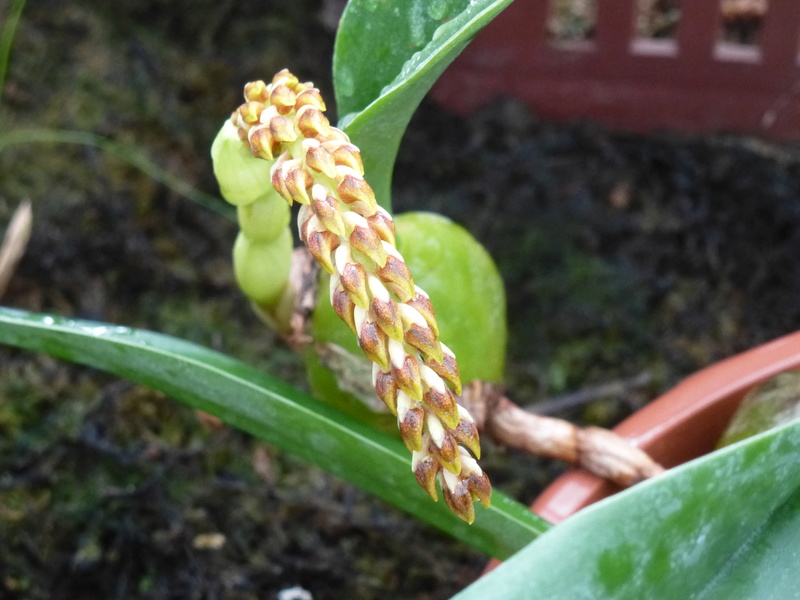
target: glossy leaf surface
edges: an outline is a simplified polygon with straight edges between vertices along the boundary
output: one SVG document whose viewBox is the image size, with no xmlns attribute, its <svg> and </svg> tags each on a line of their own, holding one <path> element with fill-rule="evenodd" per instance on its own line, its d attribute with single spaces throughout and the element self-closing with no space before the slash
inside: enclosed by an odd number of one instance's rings
<svg viewBox="0 0 800 600">
<path fill-rule="evenodd" d="M 94 322 L 63 319 L 0 307 L 0 343 L 45 353 L 73 362 L 93 367 L 159 390 L 192 407 L 215 415 L 227 423 L 319 466 L 403 509 L 489 555 L 507 558 L 549 527 L 522 505 L 496 491 L 491 509 L 476 508 L 476 522 L 470 527 L 449 512 L 443 502 L 433 503 L 417 484 L 410 468 L 410 457 L 401 442 L 360 424 L 325 406 L 288 385 L 228 356 L 182 340 L 155 333 Z"/>
<path fill-rule="evenodd" d="M 422 99 L 447 66 L 463 49 L 476 33 L 505 8 L 512 0 L 351 0 L 343 15 L 337 35 L 334 57 L 334 82 L 341 125 L 361 150 L 367 178 L 383 206 L 390 210 L 391 176 L 400 141 L 410 119 Z"/>
<path fill-rule="evenodd" d="M 459 600 L 545 598 L 630 599 L 653 598 L 734 599 L 800 598 L 800 471 L 797 467 L 800 456 L 800 421 L 716 452 L 585 509 L 547 533 L 504 564 L 456 596 Z"/>
</svg>

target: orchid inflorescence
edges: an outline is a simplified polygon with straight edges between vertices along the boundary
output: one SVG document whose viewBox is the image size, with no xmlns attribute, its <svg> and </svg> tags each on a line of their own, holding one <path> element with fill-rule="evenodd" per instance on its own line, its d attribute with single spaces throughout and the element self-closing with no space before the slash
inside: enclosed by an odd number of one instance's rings
<svg viewBox="0 0 800 600">
<path fill-rule="evenodd" d="M 462 392 L 456 357 L 441 341 L 432 303 L 426 293 L 415 284 L 409 269 L 396 247 L 394 223 L 390 214 L 377 203 L 374 192 L 365 179 L 359 150 L 344 132 L 329 124 L 321 94 L 311 83 L 302 83 L 287 70 L 282 70 L 268 84 L 260 80 L 245 85 L 245 102 L 233 113 L 230 122 L 255 157 L 270 161 L 269 176 L 272 187 L 288 204 L 299 203 L 298 234 L 318 263 L 330 274 L 330 302 L 336 312 L 357 337 L 359 345 L 372 364 L 373 382 L 377 394 L 397 418 L 401 437 L 412 454 L 412 468 L 418 482 L 433 499 L 437 499 L 436 481 L 438 476 L 447 505 L 464 520 L 473 522 L 475 498 L 489 506 L 492 485 L 477 463 L 480 453 L 478 431 L 468 411 L 457 403 L 456 396 Z"/>
</svg>

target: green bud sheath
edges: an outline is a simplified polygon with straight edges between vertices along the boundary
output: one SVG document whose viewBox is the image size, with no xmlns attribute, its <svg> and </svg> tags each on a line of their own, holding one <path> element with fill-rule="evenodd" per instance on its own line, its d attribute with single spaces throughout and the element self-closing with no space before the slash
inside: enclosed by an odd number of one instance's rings
<svg viewBox="0 0 800 600">
<path fill-rule="evenodd" d="M 272 162 L 254 157 L 240 137 L 236 129 L 228 119 L 220 130 L 212 146 L 212 156 L 215 174 L 223 197 L 237 208 L 237 215 L 241 230 L 234 245 L 234 271 L 237 282 L 246 296 L 269 313 L 277 306 L 286 289 L 291 264 L 292 242 L 291 232 L 288 226 L 291 218 L 290 209 L 286 202 L 269 183 Z"/>
<path fill-rule="evenodd" d="M 235 276 L 238 284 L 244 293 L 258 305 L 268 307 L 276 306 L 286 287 L 290 270 L 293 241 L 290 230 L 286 227 L 275 240 L 268 242 L 254 242 L 241 232 L 236 239 L 233 252 Z"/>
<path fill-rule="evenodd" d="M 266 193 L 251 203 L 237 206 L 237 215 L 241 230 L 252 242 L 264 242 L 276 239 L 289 225 L 291 218 L 290 208 L 284 199 L 270 186 Z"/>
<path fill-rule="evenodd" d="M 272 161 L 267 161 L 254 157 L 247 146 L 243 143 L 234 125 L 228 119 L 220 130 L 212 145 L 211 153 L 212 157 L 214 174 L 219 184 L 221 193 L 227 202 L 237 206 L 247 205 L 259 199 L 269 188 L 270 172 Z"/>
</svg>

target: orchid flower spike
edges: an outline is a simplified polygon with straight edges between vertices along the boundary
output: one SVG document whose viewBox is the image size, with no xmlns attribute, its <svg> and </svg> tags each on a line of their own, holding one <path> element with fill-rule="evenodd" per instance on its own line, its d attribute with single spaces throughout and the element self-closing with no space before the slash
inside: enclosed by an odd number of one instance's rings
<svg viewBox="0 0 800 600">
<path fill-rule="evenodd" d="M 320 265 L 330 274 L 330 300 L 335 311 L 354 333 L 362 350 L 373 365 L 373 382 L 377 394 L 397 417 L 401 437 L 412 454 L 412 469 L 420 485 L 436 501 L 438 479 L 447 505 L 462 519 L 473 522 L 475 499 L 488 507 L 491 499 L 491 484 L 477 463 L 480 451 L 478 431 L 469 413 L 456 402 L 462 387 L 455 356 L 440 340 L 433 306 L 427 294 L 415 284 L 409 269 L 396 247 L 393 217 L 377 203 L 374 192 L 365 179 L 360 152 L 345 133 L 329 124 L 320 92 L 309 82 L 303 83 L 287 70 L 280 71 L 269 84 L 259 80 L 245 85 L 245 102 L 232 114 L 230 122 L 253 156 L 269 161 L 269 183 L 288 204 L 299 203 L 298 226 L 300 237 Z"/>
</svg>

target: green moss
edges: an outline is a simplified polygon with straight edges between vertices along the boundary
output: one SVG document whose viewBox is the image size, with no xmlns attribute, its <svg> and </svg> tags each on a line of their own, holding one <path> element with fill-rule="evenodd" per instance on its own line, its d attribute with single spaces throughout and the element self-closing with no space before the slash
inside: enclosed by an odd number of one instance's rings
<svg viewBox="0 0 800 600">
<path fill-rule="evenodd" d="M 800 371 L 790 371 L 773 377 L 751 390 L 743 400 L 725 432 L 718 443 L 718 447 L 723 447 L 737 442 L 777 426 L 788 423 L 800 417 Z"/>
</svg>

